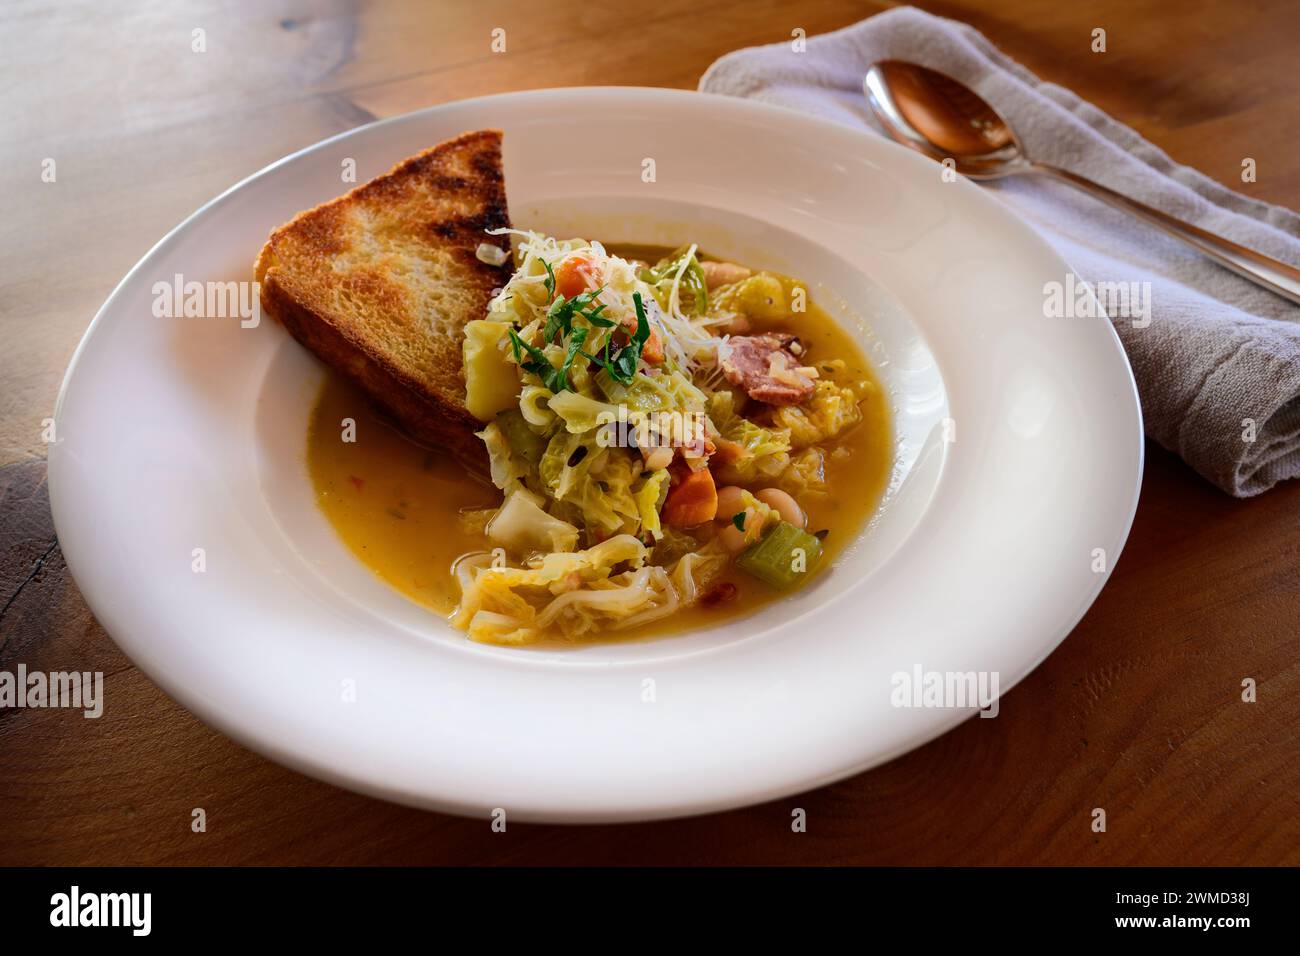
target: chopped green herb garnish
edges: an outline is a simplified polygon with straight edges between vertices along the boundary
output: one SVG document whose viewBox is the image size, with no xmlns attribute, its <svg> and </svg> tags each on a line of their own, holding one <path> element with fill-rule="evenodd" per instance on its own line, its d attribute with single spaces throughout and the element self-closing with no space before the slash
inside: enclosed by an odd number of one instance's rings
<svg viewBox="0 0 1300 956">
<path fill-rule="evenodd" d="M 598 355 L 582 353 L 585 357 L 603 367 L 616 382 L 625 385 L 631 384 L 637 371 L 643 348 L 650 335 L 650 327 L 640 292 L 635 292 L 633 298 L 637 319 L 637 327 L 628 344 L 611 354 L 612 335 L 606 338 L 603 352 Z"/>
<path fill-rule="evenodd" d="M 577 327 L 570 333 L 563 363 L 559 369 L 555 368 L 542 350 L 524 341 L 513 328 L 509 333 L 516 363 L 527 372 L 537 375 L 547 389 L 556 393 L 570 388 L 568 376 L 574 362 L 578 355 L 585 355 L 582 349 L 590 330 L 586 327 Z M 528 354 L 528 359 L 524 360 L 523 353 Z"/>
<path fill-rule="evenodd" d="M 616 327 L 616 322 L 603 316 L 607 306 L 597 300 L 602 288 L 584 292 L 570 299 L 558 294 L 548 308 L 542 334 L 543 344 L 560 344 L 566 349 L 562 366 L 557 370 L 541 349 L 526 342 L 512 328 L 509 333 L 516 363 L 527 372 L 537 375 L 545 387 L 556 393 L 570 388 L 569 373 L 575 360 L 581 356 L 606 369 L 611 377 L 625 385 L 632 382 L 637 371 L 643 349 L 652 332 L 640 293 L 632 293 L 637 319 L 636 330 L 627 345 L 617 348 L 613 346 L 614 334 L 607 335 L 599 353 L 594 355 L 584 351 L 583 347 L 596 329 L 610 329 Z M 554 288 L 554 276 L 549 265 L 542 260 L 547 269 L 546 285 L 549 291 Z M 587 321 L 587 325 L 574 324 L 578 316 Z"/>
<path fill-rule="evenodd" d="M 565 370 L 556 369 L 551 363 L 542 350 L 524 341 L 513 328 L 508 331 L 516 363 L 527 372 L 537 375 L 545 387 L 554 392 L 559 392 L 568 387 Z M 521 350 L 529 356 L 528 360 L 524 361 Z"/>
<path fill-rule="evenodd" d="M 585 342 L 589 332 L 589 328 L 579 327 L 572 330 L 561 372 L 565 388 L 568 388 L 568 374 L 577 356 L 582 353 L 582 346 Z"/>
<path fill-rule="evenodd" d="M 637 328 L 632 341 L 639 351 L 648 339 L 650 334 L 650 330 L 647 316 L 639 291 L 633 294 L 634 305 L 637 317 Z"/>
<path fill-rule="evenodd" d="M 612 327 L 615 323 L 602 315 L 607 305 L 596 301 L 602 288 L 582 293 L 569 300 L 562 295 L 557 296 L 549 308 L 543 332 L 543 338 L 548 343 L 554 340 L 557 334 L 567 336 L 572 332 L 574 315 L 580 315 L 593 325 L 605 328 Z"/>
<path fill-rule="evenodd" d="M 571 327 L 572 310 L 564 311 L 566 300 L 561 294 L 554 301 L 548 310 L 543 332 L 543 340 L 548 343 L 553 341 L 557 333 L 566 334 L 570 330 L 566 325 L 566 320 Z"/>
<path fill-rule="evenodd" d="M 732 516 L 731 522 L 739 531 L 744 532 L 745 530 L 746 511 L 741 511 Z"/>
<path fill-rule="evenodd" d="M 549 263 L 545 259 L 541 259 L 548 276 L 544 280 L 544 285 L 546 289 L 548 300 L 555 294 L 556 282 L 555 275 Z"/>
</svg>

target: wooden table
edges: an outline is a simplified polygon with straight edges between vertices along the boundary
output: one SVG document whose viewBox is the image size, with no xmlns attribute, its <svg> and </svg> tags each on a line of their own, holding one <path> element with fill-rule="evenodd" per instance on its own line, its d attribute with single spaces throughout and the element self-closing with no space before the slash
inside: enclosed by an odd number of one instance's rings
<svg viewBox="0 0 1300 956">
<path fill-rule="evenodd" d="M 1225 498 L 1167 452 L 1151 447 L 1133 535 L 1106 590 L 1063 646 L 1003 700 L 999 720 L 975 720 L 889 765 L 809 794 L 718 816 L 649 825 L 585 828 L 512 825 L 504 836 L 480 822 L 399 808 L 310 780 L 240 748 L 182 711 L 126 660 L 92 617 L 67 571 L 49 517 L 41 421 L 51 415 L 63 371 L 91 316 L 121 276 L 165 232 L 211 196 L 282 155 L 369 120 L 461 97 L 541 86 L 620 83 L 692 88 L 707 64 L 730 49 L 840 28 L 887 5 L 834 0 L 797 6 L 774 0 L 665 0 L 635 9 L 582 2 L 380 4 L 272 2 L 232 6 L 194 1 L 136 7 L 83 0 L 59 4 L 9 3 L 0 13 L 4 217 L 0 221 L 0 669 L 103 670 L 111 705 L 98 721 L 67 710 L 0 710 L 0 863 L 581 863 L 1300 864 L 1300 482 L 1246 502 Z M 1300 206 L 1300 72 L 1295 65 L 1300 16 L 1289 0 L 1243 4 L 1115 0 L 1089 5 L 1010 0 L 994 12 L 976 0 L 918 4 L 971 23 L 1036 73 L 1072 88 L 1207 175 L 1265 200 Z M 1258 182 L 1243 186 L 1238 174 L 1244 156 L 1257 160 Z M 507 54 L 490 53 L 490 30 L 507 28 Z M 790 832 L 793 806 L 808 811 L 807 833 Z M 1090 52 L 1091 30 L 1107 29 L 1108 52 Z M 190 832 L 193 807 L 207 810 L 207 833 Z M 1107 809 L 1107 832 L 1091 832 L 1092 808 Z M 1257 681 L 1258 702 L 1242 703 L 1241 682 Z M 56 160 L 56 182 L 41 181 L 44 159 Z M 206 53 L 193 53 L 194 29 L 205 30 Z"/>
</svg>

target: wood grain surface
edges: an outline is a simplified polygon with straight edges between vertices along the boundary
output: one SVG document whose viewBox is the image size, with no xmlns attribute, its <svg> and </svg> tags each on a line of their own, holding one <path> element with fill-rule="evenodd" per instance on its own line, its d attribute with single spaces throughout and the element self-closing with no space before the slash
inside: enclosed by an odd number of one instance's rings
<svg viewBox="0 0 1300 956">
<path fill-rule="evenodd" d="M 1225 498 L 1170 454 L 1151 446 L 1133 534 L 1107 588 L 1063 646 L 1003 700 L 998 720 L 976 720 L 885 766 L 810 794 L 730 813 L 659 824 L 573 828 L 513 824 L 501 835 L 486 823 L 399 808 L 316 782 L 258 757 L 197 722 L 133 667 L 94 620 L 67 571 L 50 521 L 40 423 L 51 415 L 64 368 L 94 312 L 124 273 L 170 228 L 219 191 L 285 154 L 375 118 L 472 95 L 547 86 L 617 83 L 692 88 L 711 60 L 734 48 L 836 29 L 887 7 L 885 3 L 662 0 L 643 9 L 563 0 L 547 3 L 181 2 L 150 4 L 9 2 L 0 9 L 1 160 L 0 289 L 0 669 L 103 671 L 110 706 L 98 721 L 67 710 L 0 710 L 0 864 L 746 863 L 1011 864 L 1300 864 L 1300 482 L 1245 502 Z M 998 4 L 961 0 L 916 5 L 971 23 L 1030 69 L 1081 94 L 1187 163 L 1259 199 L 1300 207 L 1300 9 L 1294 3 L 1010 0 Z M 490 30 L 508 29 L 508 53 L 490 53 Z M 1090 31 L 1107 29 L 1108 52 L 1091 53 Z M 1258 182 L 1239 182 L 1245 156 L 1258 161 Z M 807 833 L 791 832 L 793 807 L 807 811 Z M 1242 679 L 1257 681 L 1258 702 L 1241 702 Z M 206 809 L 207 833 L 190 831 L 194 807 Z M 207 53 L 190 52 L 193 29 L 206 31 Z M 1090 829 L 1095 807 L 1107 809 L 1106 833 Z M 53 158 L 58 179 L 42 183 L 42 161 Z"/>
</svg>

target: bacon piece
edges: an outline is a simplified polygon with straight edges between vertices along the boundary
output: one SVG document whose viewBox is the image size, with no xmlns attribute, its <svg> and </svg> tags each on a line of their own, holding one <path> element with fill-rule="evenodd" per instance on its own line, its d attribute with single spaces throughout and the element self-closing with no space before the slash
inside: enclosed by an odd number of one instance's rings
<svg viewBox="0 0 1300 956">
<path fill-rule="evenodd" d="M 754 400 L 773 405 L 799 405 L 813 393 L 814 380 L 802 370 L 802 364 L 796 353 L 802 351 L 797 338 L 793 335 L 766 333 L 752 336 L 731 336 L 719 350 L 719 364 L 728 381 L 744 390 Z"/>
</svg>

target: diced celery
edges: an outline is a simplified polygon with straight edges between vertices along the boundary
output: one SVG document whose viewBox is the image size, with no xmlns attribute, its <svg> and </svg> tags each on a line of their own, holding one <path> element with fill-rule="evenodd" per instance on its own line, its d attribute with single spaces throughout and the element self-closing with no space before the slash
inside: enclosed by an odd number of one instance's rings
<svg viewBox="0 0 1300 956">
<path fill-rule="evenodd" d="M 804 580 L 815 568 L 821 556 L 821 543 L 818 538 L 782 520 L 758 542 L 741 553 L 736 559 L 736 565 L 773 588 L 786 589 Z"/>
</svg>

